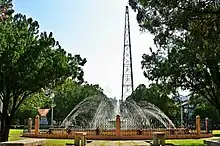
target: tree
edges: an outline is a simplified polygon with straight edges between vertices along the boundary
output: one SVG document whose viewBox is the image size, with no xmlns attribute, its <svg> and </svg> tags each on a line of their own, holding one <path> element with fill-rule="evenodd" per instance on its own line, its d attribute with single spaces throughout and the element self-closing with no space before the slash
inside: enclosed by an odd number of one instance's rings
<svg viewBox="0 0 220 146">
<path fill-rule="evenodd" d="M 86 59 L 82 59 L 79 55 L 72 56 L 71 54 L 67 54 L 61 47 L 57 41 L 53 37 L 52 33 L 47 34 L 47 32 L 39 33 L 39 24 L 31 18 L 26 18 L 26 16 L 21 14 L 17 14 L 10 17 L 4 21 L 0 22 L 0 92 L 0 99 L 3 103 L 3 110 L 1 120 L 0 137 L 0 141 L 7 141 L 8 139 L 9 128 L 15 113 L 26 98 L 30 97 L 33 94 L 39 92 L 43 88 L 61 83 L 69 77 L 71 77 L 78 82 L 83 82 L 83 72 L 81 68 L 86 62 Z"/>
<path fill-rule="evenodd" d="M 50 108 L 52 103 L 50 98 L 46 96 L 43 92 L 39 92 L 39 93 L 34 94 L 29 98 L 24 101 L 18 109 L 15 115 L 14 119 L 13 124 L 19 124 L 23 125 L 26 124 L 25 121 L 26 120 L 31 117 L 33 120 L 38 113 L 38 108 L 43 108 L 45 107 Z"/>
<path fill-rule="evenodd" d="M 201 96 L 196 95 L 192 95 L 190 98 L 190 104 L 194 106 L 194 109 L 192 115 L 194 117 L 196 117 L 196 115 L 201 115 L 199 116 L 203 119 L 208 118 L 213 122 L 211 123 L 217 123 L 215 122 L 219 123 L 220 122 L 220 118 L 218 113 L 215 107 L 209 103 L 206 99 L 199 97 Z"/>
<path fill-rule="evenodd" d="M 98 86 L 100 85 L 93 85 L 85 83 L 86 84 L 81 85 L 77 84 L 77 83 L 70 79 L 69 79 L 60 86 L 54 89 L 55 96 L 54 99 L 56 106 L 54 109 L 54 119 L 57 121 L 63 121 L 66 116 L 72 111 L 75 106 L 86 98 L 95 95 L 104 94 L 102 89 Z"/>
<path fill-rule="evenodd" d="M 99 87 L 99 85 L 94 85 L 86 83 L 80 84 L 76 83 L 75 81 L 71 79 L 67 79 L 65 82 L 60 85 L 56 86 L 55 88 L 51 89 L 55 96 L 54 97 L 54 104 L 56 105 L 54 109 L 54 120 L 60 122 L 64 120 L 64 119 L 76 105 L 86 98 L 95 95 L 103 94 L 104 95 L 103 91 L 104 90 Z M 16 125 L 21 124 L 21 125 L 26 124 L 25 121 L 29 118 L 34 118 L 38 113 L 38 108 L 51 108 L 52 104 L 52 100 L 49 97 L 49 95 L 47 95 L 43 92 L 40 92 L 33 95 L 22 103 L 15 115 L 13 123 L 14 124 Z M 48 117 L 52 116 L 51 115 L 50 111 L 47 116 Z M 49 117 L 49 122 L 51 122 L 50 119 Z"/>
<path fill-rule="evenodd" d="M 15 11 L 11 8 L 13 7 L 12 2 L 12 0 L 0 0 L 0 21 L 3 21 L 10 17 L 13 13 Z"/>
<path fill-rule="evenodd" d="M 171 98 L 169 98 L 169 91 L 164 87 L 160 85 L 153 84 L 148 88 L 146 88 L 146 86 L 142 84 L 140 84 L 131 95 L 129 98 L 130 98 L 137 102 L 144 101 L 146 101 L 153 104 L 159 108 L 174 122 L 175 122 L 177 115 L 178 117 L 179 111 L 179 110 L 177 106 Z"/>
<path fill-rule="evenodd" d="M 151 54 L 144 54 L 143 57 L 142 66 L 145 75 L 148 79 L 162 84 L 166 84 L 175 89 L 180 88 L 190 90 L 192 93 L 197 94 L 209 101 L 220 113 L 220 41 L 219 43 L 220 35 L 220 16 L 220 5 L 214 1 L 209 0 L 201 1 L 179 0 L 162 1 L 146 0 L 130 0 L 129 2 L 132 8 L 138 11 L 137 16 L 137 20 L 142 30 L 147 30 L 155 36 L 154 40 L 158 49 L 153 52 L 151 48 Z"/>
</svg>

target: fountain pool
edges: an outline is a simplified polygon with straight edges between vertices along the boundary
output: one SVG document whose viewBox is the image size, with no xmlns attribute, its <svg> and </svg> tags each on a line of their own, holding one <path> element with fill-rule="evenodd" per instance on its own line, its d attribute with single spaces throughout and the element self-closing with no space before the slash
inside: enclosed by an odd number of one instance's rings
<svg viewBox="0 0 220 146">
<path fill-rule="evenodd" d="M 196 130 L 191 130 L 187 128 L 176 128 L 170 119 L 158 108 L 152 104 L 142 101 L 138 103 L 130 99 L 125 100 L 123 102 L 115 99 L 109 98 L 103 95 L 99 95 L 86 98 L 75 107 L 67 116 L 63 121 L 60 128 L 51 128 L 47 130 L 39 130 L 39 126 L 36 122 L 40 120 L 37 115 L 35 121 L 35 130 L 29 130 L 33 127 L 28 127 L 29 131 L 24 131 L 23 135 L 24 137 L 39 138 L 47 138 L 70 139 L 74 138 L 76 132 L 83 132 L 87 133 L 86 139 L 94 140 L 92 139 L 100 140 L 142 140 L 153 139 L 153 132 L 165 132 L 167 139 L 194 138 L 206 138 L 214 136 L 211 133 L 202 132 L 198 125 L 200 125 L 200 118 L 196 118 Z"/>
</svg>

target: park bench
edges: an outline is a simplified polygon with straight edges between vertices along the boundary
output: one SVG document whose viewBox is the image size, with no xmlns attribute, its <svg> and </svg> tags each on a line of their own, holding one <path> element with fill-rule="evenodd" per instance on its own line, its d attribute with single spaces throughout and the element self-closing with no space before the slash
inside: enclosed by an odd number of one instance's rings
<svg viewBox="0 0 220 146">
<path fill-rule="evenodd" d="M 45 144 L 45 139 L 26 139 L 22 140 L 14 141 L 5 142 L 1 142 L 0 145 L 1 146 L 43 146 L 41 145 Z"/>
</svg>

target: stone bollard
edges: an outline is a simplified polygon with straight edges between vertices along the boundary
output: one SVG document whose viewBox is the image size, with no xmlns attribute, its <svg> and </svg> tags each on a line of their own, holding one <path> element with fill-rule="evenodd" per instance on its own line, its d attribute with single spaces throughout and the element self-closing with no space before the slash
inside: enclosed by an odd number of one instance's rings
<svg viewBox="0 0 220 146">
<path fill-rule="evenodd" d="M 36 115 L 35 120 L 35 135 L 38 135 L 39 133 L 39 126 L 40 126 L 39 122 L 40 120 L 39 115 Z"/>
<path fill-rule="evenodd" d="M 160 145 L 165 146 L 165 133 L 163 132 L 153 132 L 153 146 L 162 146 Z"/>
<path fill-rule="evenodd" d="M 31 134 L 32 132 L 31 133 L 32 129 L 32 118 L 29 118 L 28 121 L 28 133 Z"/>
<path fill-rule="evenodd" d="M 207 135 L 209 132 L 209 119 L 207 117 L 205 120 L 205 126 Z"/>
<path fill-rule="evenodd" d="M 196 132 L 199 136 L 201 133 L 201 129 L 200 116 L 198 114 L 196 117 Z"/>
<path fill-rule="evenodd" d="M 74 145 L 77 146 L 85 146 L 86 144 L 86 133 L 82 132 L 75 132 L 74 135 Z"/>
<path fill-rule="evenodd" d="M 117 115 L 116 118 L 116 136 L 120 136 L 121 128 L 121 126 L 120 115 Z"/>
</svg>

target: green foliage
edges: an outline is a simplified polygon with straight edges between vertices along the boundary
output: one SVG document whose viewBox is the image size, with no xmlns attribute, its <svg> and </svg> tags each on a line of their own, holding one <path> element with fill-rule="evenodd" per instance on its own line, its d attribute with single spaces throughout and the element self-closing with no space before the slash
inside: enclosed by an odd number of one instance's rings
<svg viewBox="0 0 220 146">
<path fill-rule="evenodd" d="M 12 2 L 12 0 L 0 0 L 0 21 L 4 21 L 9 18 L 11 17 L 14 12 Z"/>
<path fill-rule="evenodd" d="M 54 109 L 54 119 L 57 121 L 62 121 L 76 105 L 86 98 L 90 96 L 96 95 L 103 94 L 103 90 L 98 86 L 100 85 L 92 85 L 85 83 L 87 84 L 79 85 L 77 84 L 73 81 L 69 79 L 63 84 L 54 89 L 55 94 L 54 101 L 56 105 L 56 106 Z"/>
<path fill-rule="evenodd" d="M 219 19 L 220 9 L 219 5 L 214 1 L 209 0 L 205 1 L 175 0 L 165 1 L 143 0 L 130 0 L 129 3 L 133 9 L 138 11 L 137 20 L 139 23 L 142 30 L 147 30 L 155 36 L 154 41 L 158 48 L 156 51 L 151 51 L 151 54 L 144 54 L 142 64 L 145 76 L 152 81 L 156 81 L 160 83 L 168 85 L 174 89 L 181 88 L 190 90 L 191 92 L 199 95 L 207 100 L 220 112 L 220 41 L 219 43 L 220 35 L 220 23 Z"/>
<path fill-rule="evenodd" d="M 179 110 L 177 106 L 171 98 L 168 97 L 169 93 L 167 89 L 160 85 L 153 84 L 148 88 L 146 88 L 146 86 L 142 84 L 140 85 L 139 85 L 129 98 L 130 98 L 138 102 L 141 101 L 146 101 L 151 103 L 160 108 L 174 123 L 176 119 L 177 121 L 177 117 L 179 114 Z"/>
<path fill-rule="evenodd" d="M 99 87 L 99 85 L 92 85 L 87 83 L 79 84 L 75 82 L 75 81 L 71 79 L 67 79 L 64 83 L 59 85 L 52 89 L 52 93 L 53 91 L 55 95 L 54 98 L 54 106 L 55 104 L 54 111 L 54 120 L 58 122 L 60 122 L 64 120 L 64 119 L 76 105 L 82 101 L 86 98 L 95 95 L 104 95 L 103 91 L 104 90 Z M 13 124 L 26 124 L 25 122 L 29 117 L 34 118 L 38 113 L 38 108 L 47 108 L 51 109 L 52 105 L 52 101 L 49 94 L 47 96 L 44 92 L 40 92 L 33 95 L 22 103 L 15 115 L 14 121 Z M 49 117 L 51 116 L 51 112 L 49 112 L 47 116 L 48 117 L 48 121 L 51 122 Z"/>
<path fill-rule="evenodd" d="M 24 15 L 19 14 L 15 15 L 12 21 L 4 23 L 0 23 L 1 27 L 0 32 L 0 42 L 1 46 L 0 51 L 1 82 L 0 91 L 3 95 L 3 100 L 9 100 L 11 94 L 13 99 L 13 101 L 17 103 L 9 107 L 17 109 L 21 102 L 23 98 L 30 94 L 38 91 L 53 82 L 59 82 L 64 80 L 68 77 L 72 76 L 74 79 L 77 78 L 81 81 L 83 73 L 79 66 L 85 64 L 85 60 L 80 58 L 78 55 L 73 57 L 70 53 L 67 55 L 65 51 L 60 47 L 59 43 L 54 40 L 51 32 L 48 36 L 45 31 L 39 35 L 38 31 L 39 26 L 37 22 L 32 20 L 31 18 L 27 19 Z"/>
<path fill-rule="evenodd" d="M 214 122 L 218 122 L 218 123 L 220 122 L 220 118 L 218 113 L 215 107 L 208 102 L 208 101 L 200 96 L 196 95 L 192 95 L 190 99 L 190 102 L 192 106 L 193 104 L 195 108 L 193 112 L 193 117 L 197 116 L 195 115 L 201 115 L 199 116 L 203 119 L 208 118 L 212 120 Z"/>
<path fill-rule="evenodd" d="M 31 98 L 26 99 L 21 105 L 15 115 L 13 124 L 26 124 L 25 120 L 26 121 L 29 117 L 30 118 L 34 119 L 35 117 L 38 113 L 38 109 L 41 108 L 50 108 L 52 103 L 50 98 L 46 96 L 42 91 L 31 96 Z"/>
<path fill-rule="evenodd" d="M 3 103 L 3 115 L 1 118 L 1 129 L 3 135 L 0 135 L 0 141 L 5 141 L 8 137 L 8 130 L 13 118 L 15 113 L 20 106 L 27 97 L 35 93 L 39 92 L 42 88 L 49 87 L 61 83 L 67 79 L 68 77 L 72 77 L 76 82 L 81 83 L 83 82 L 83 70 L 80 68 L 86 63 L 86 59 L 82 59 L 79 55 L 72 56 L 71 54 L 67 54 L 61 47 L 58 42 L 54 39 L 52 33 L 47 34 L 47 32 L 39 33 L 39 24 L 31 18 L 26 18 L 26 16 L 21 14 L 17 14 L 11 17 L 10 17 L 4 21 L 0 22 L 0 90 L 0 99 Z"/>
</svg>

